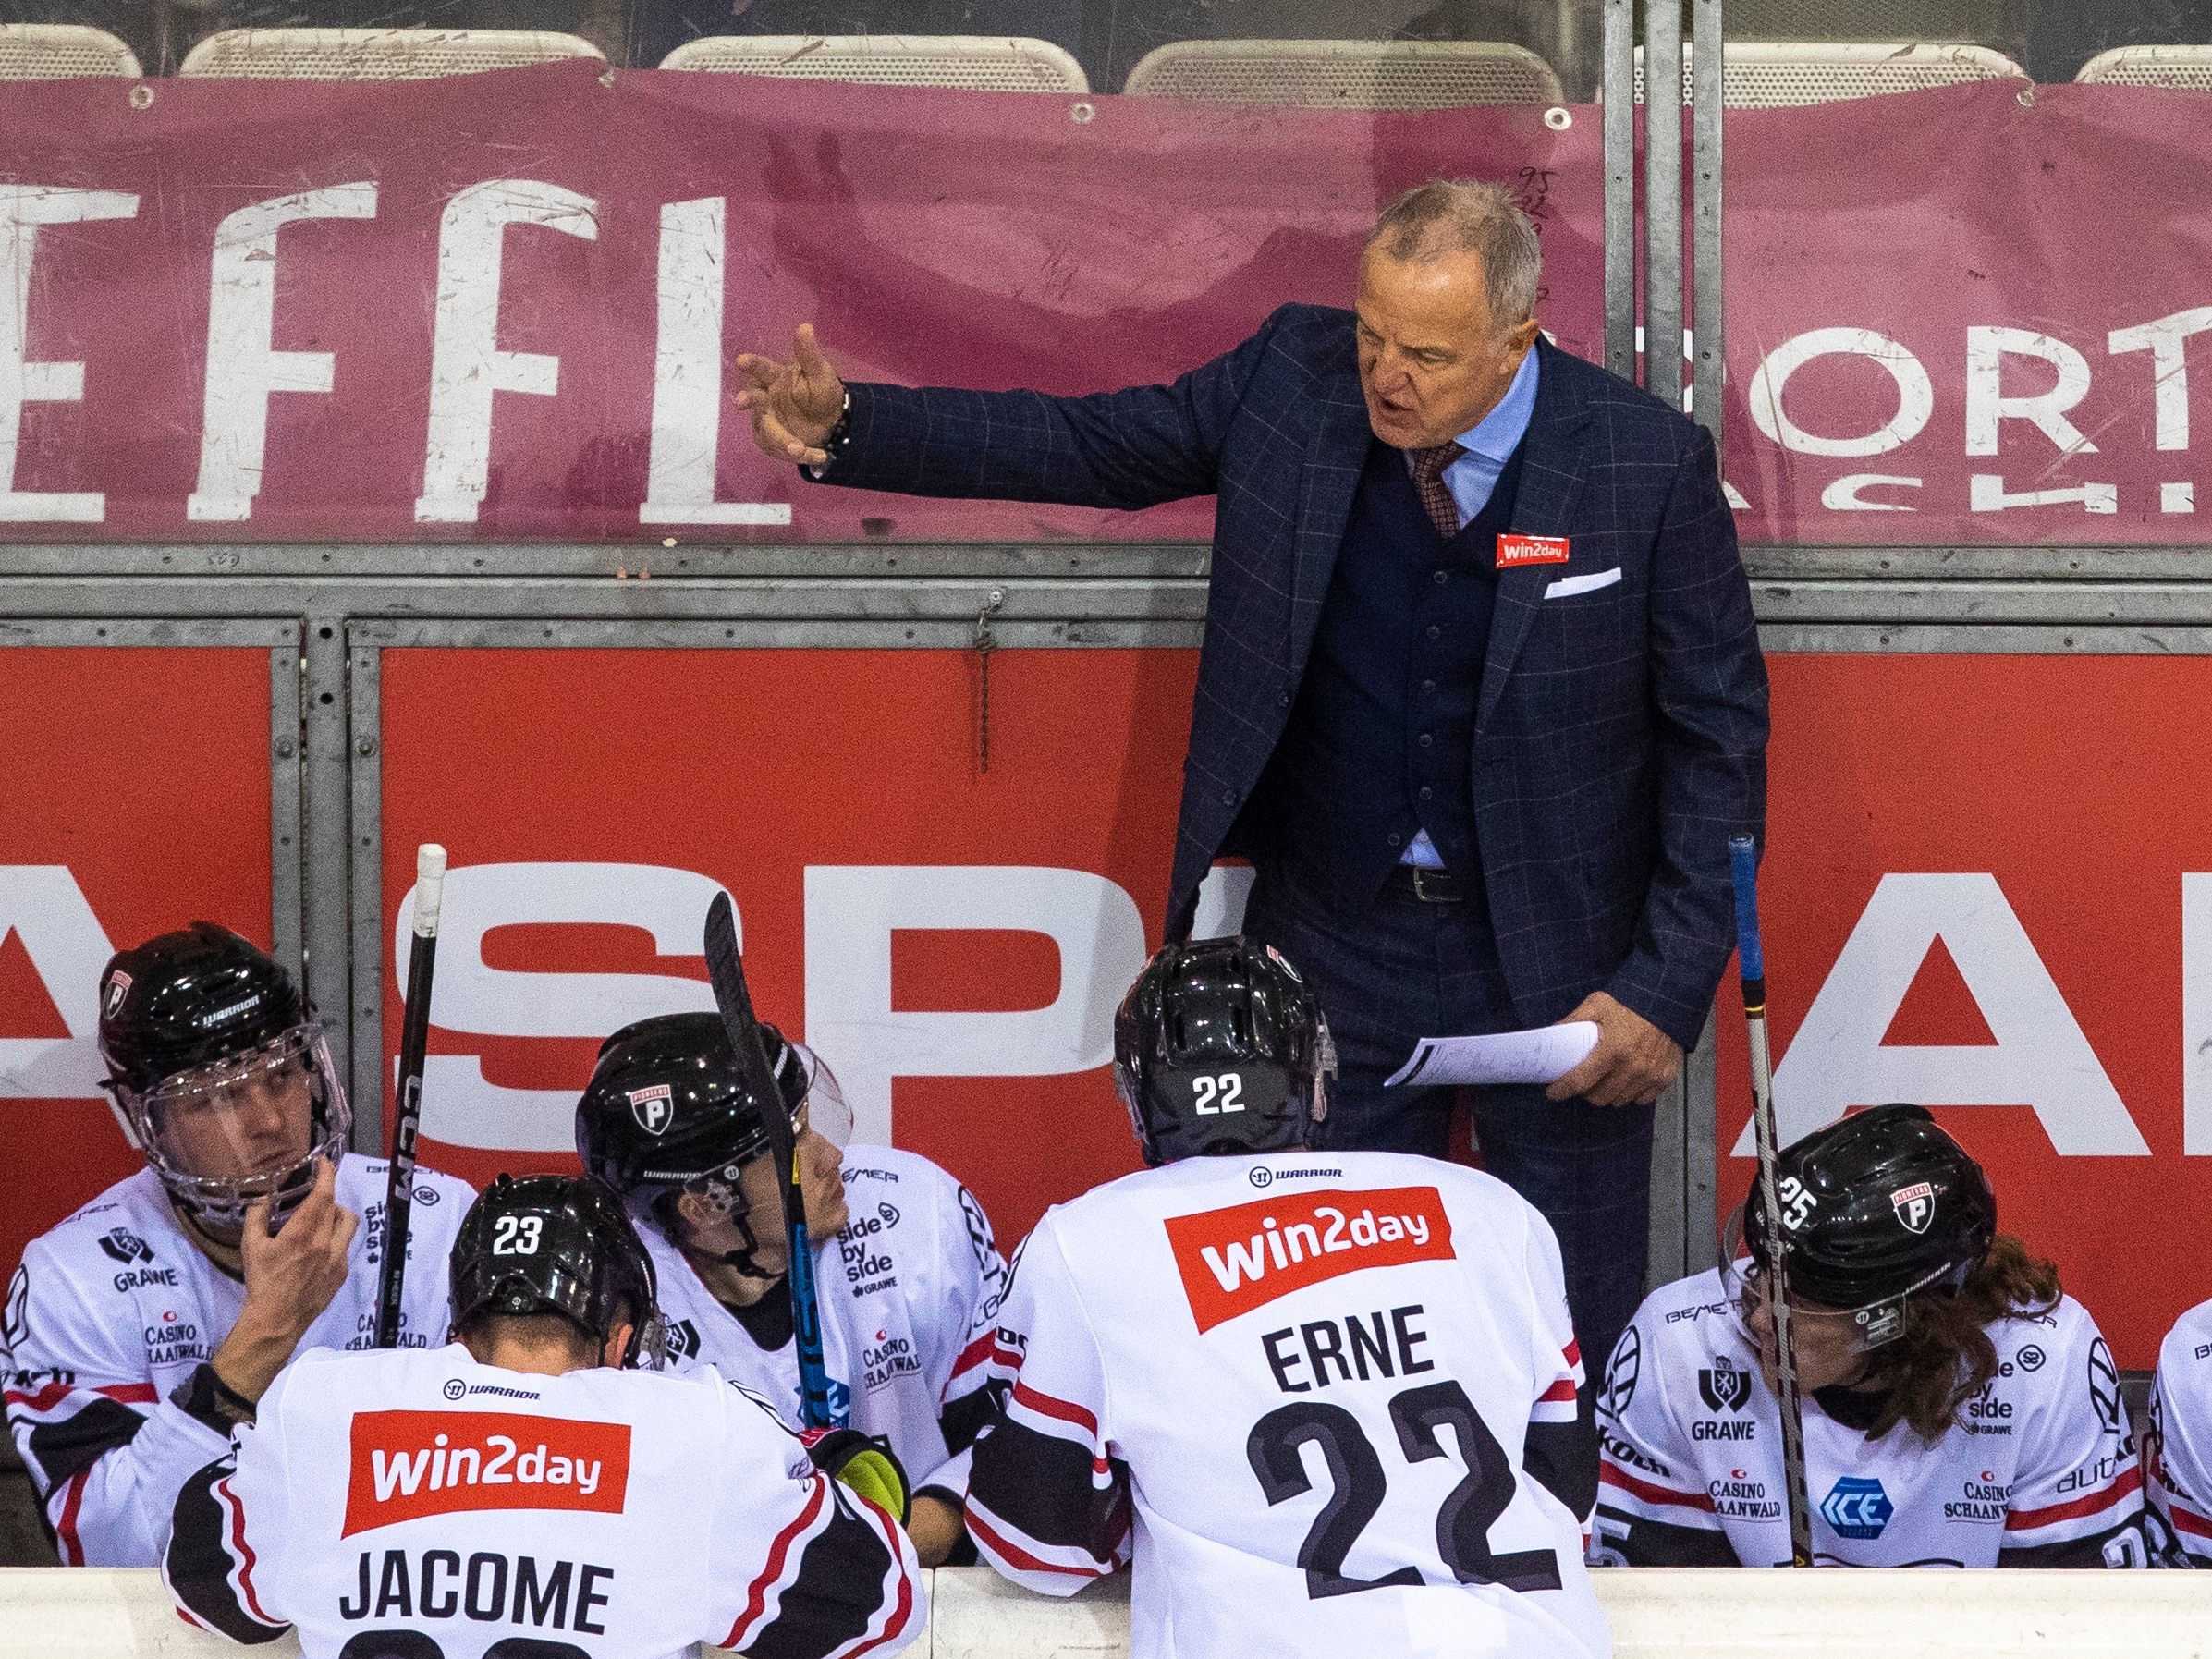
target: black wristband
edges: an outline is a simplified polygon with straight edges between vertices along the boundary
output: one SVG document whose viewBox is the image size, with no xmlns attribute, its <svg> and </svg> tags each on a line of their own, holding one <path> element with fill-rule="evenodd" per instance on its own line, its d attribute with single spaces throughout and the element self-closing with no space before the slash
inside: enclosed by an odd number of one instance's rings
<svg viewBox="0 0 2212 1659">
<path fill-rule="evenodd" d="M 227 1437 L 238 1423 L 254 1421 L 257 1406 L 225 1384 L 210 1361 L 202 1361 L 170 1396 L 171 1402 L 214 1433 Z"/>
</svg>

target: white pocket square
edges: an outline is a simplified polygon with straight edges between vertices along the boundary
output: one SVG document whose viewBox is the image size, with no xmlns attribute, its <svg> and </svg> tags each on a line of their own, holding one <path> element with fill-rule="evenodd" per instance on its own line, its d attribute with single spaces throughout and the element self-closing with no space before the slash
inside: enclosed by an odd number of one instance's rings
<svg viewBox="0 0 2212 1659">
<path fill-rule="evenodd" d="M 1619 582 L 1623 577 L 1620 567 L 1615 567 L 1607 570 L 1558 579 L 1549 583 L 1544 592 L 1543 597 L 1546 600 L 1564 598 L 1596 591 Z"/>
</svg>

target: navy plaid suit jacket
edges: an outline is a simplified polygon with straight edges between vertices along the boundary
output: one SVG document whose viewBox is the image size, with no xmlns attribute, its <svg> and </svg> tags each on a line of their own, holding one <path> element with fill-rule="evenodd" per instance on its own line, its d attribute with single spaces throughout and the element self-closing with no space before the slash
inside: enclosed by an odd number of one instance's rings
<svg viewBox="0 0 2212 1659">
<path fill-rule="evenodd" d="M 1541 343 L 1539 396 L 1524 445 L 1514 531 L 1570 539 L 1570 560 L 1503 571 L 1479 696 L 1473 774 L 1484 876 L 1501 962 L 1520 1016 L 1532 1024 L 1558 1019 L 1592 990 L 1604 989 L 1690 1047 L 1708 1013 L 1735 935 L 1726 840 L 1764 827 L 1767 688 L 1745 579 L 1709 433 L 1616 376 Z M 1187 930 L 1197 889 L 1258 782 L 1292 709 L 1371 435 L 1357 374 L 1352 312 L 1292 304 L 1232 351 L 1167 384 L 1081 396 L 854 384 L 849 441 L 825 482 L 918 494 L 1040 501 L 1126 509 L 1213 493 L 1218 499 L 1209 597 L 1170 889 L 1167 935 Z M 1619 570 L 1618 582 L 1547 598 L 1557 579 Z"/>
</svg>

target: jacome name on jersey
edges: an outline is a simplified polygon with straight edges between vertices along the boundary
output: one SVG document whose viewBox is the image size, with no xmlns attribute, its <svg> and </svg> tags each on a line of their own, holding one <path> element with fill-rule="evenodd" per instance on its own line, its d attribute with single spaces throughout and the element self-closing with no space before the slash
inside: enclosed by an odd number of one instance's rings
<svg viewBox="0 0 2212 1659">
<path fill-rule="evenodd" d="M 1436 1188 L 1422 1187 L 1350 1191 L 1336 1189 L 1301 1192 L 1164 1220 L 1189 1304 L 1200 1333 L 1297 1290 L 1364 1268 L 1453 1258 L 1451 1226 Z"/>
<path fill-rule="evenodd" d="M 627 1497 L 631 1431 L 628 1424 L 504 1413 L 397 1410 L 356 1413 L 351 1422 L 349 1474 L 341 1537 L 423 1516 L 492 1509 L 557 1509 L 622 1513 Z"/>
</svg>

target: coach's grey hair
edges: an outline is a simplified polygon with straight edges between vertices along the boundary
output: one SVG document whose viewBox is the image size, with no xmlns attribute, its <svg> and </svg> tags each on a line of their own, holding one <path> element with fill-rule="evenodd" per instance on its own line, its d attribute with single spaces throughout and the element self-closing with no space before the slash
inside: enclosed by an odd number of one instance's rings
<svg viewBox="0 0 2212 1659">
<path fill-rule="evenodd" d="M 1394 260 L 1425 262 L 1454 253 L 1473 252 L 1482 260 L 1486 297 L 1496 326 L 1503 331 L 1531 316 L 1537 292 L 1542 257 L 1535 227 L 1506 186 L 1484 181 L 1432 179 L 1399 195 L 1383 210 L 1364 245 Z"/>
</svg>

